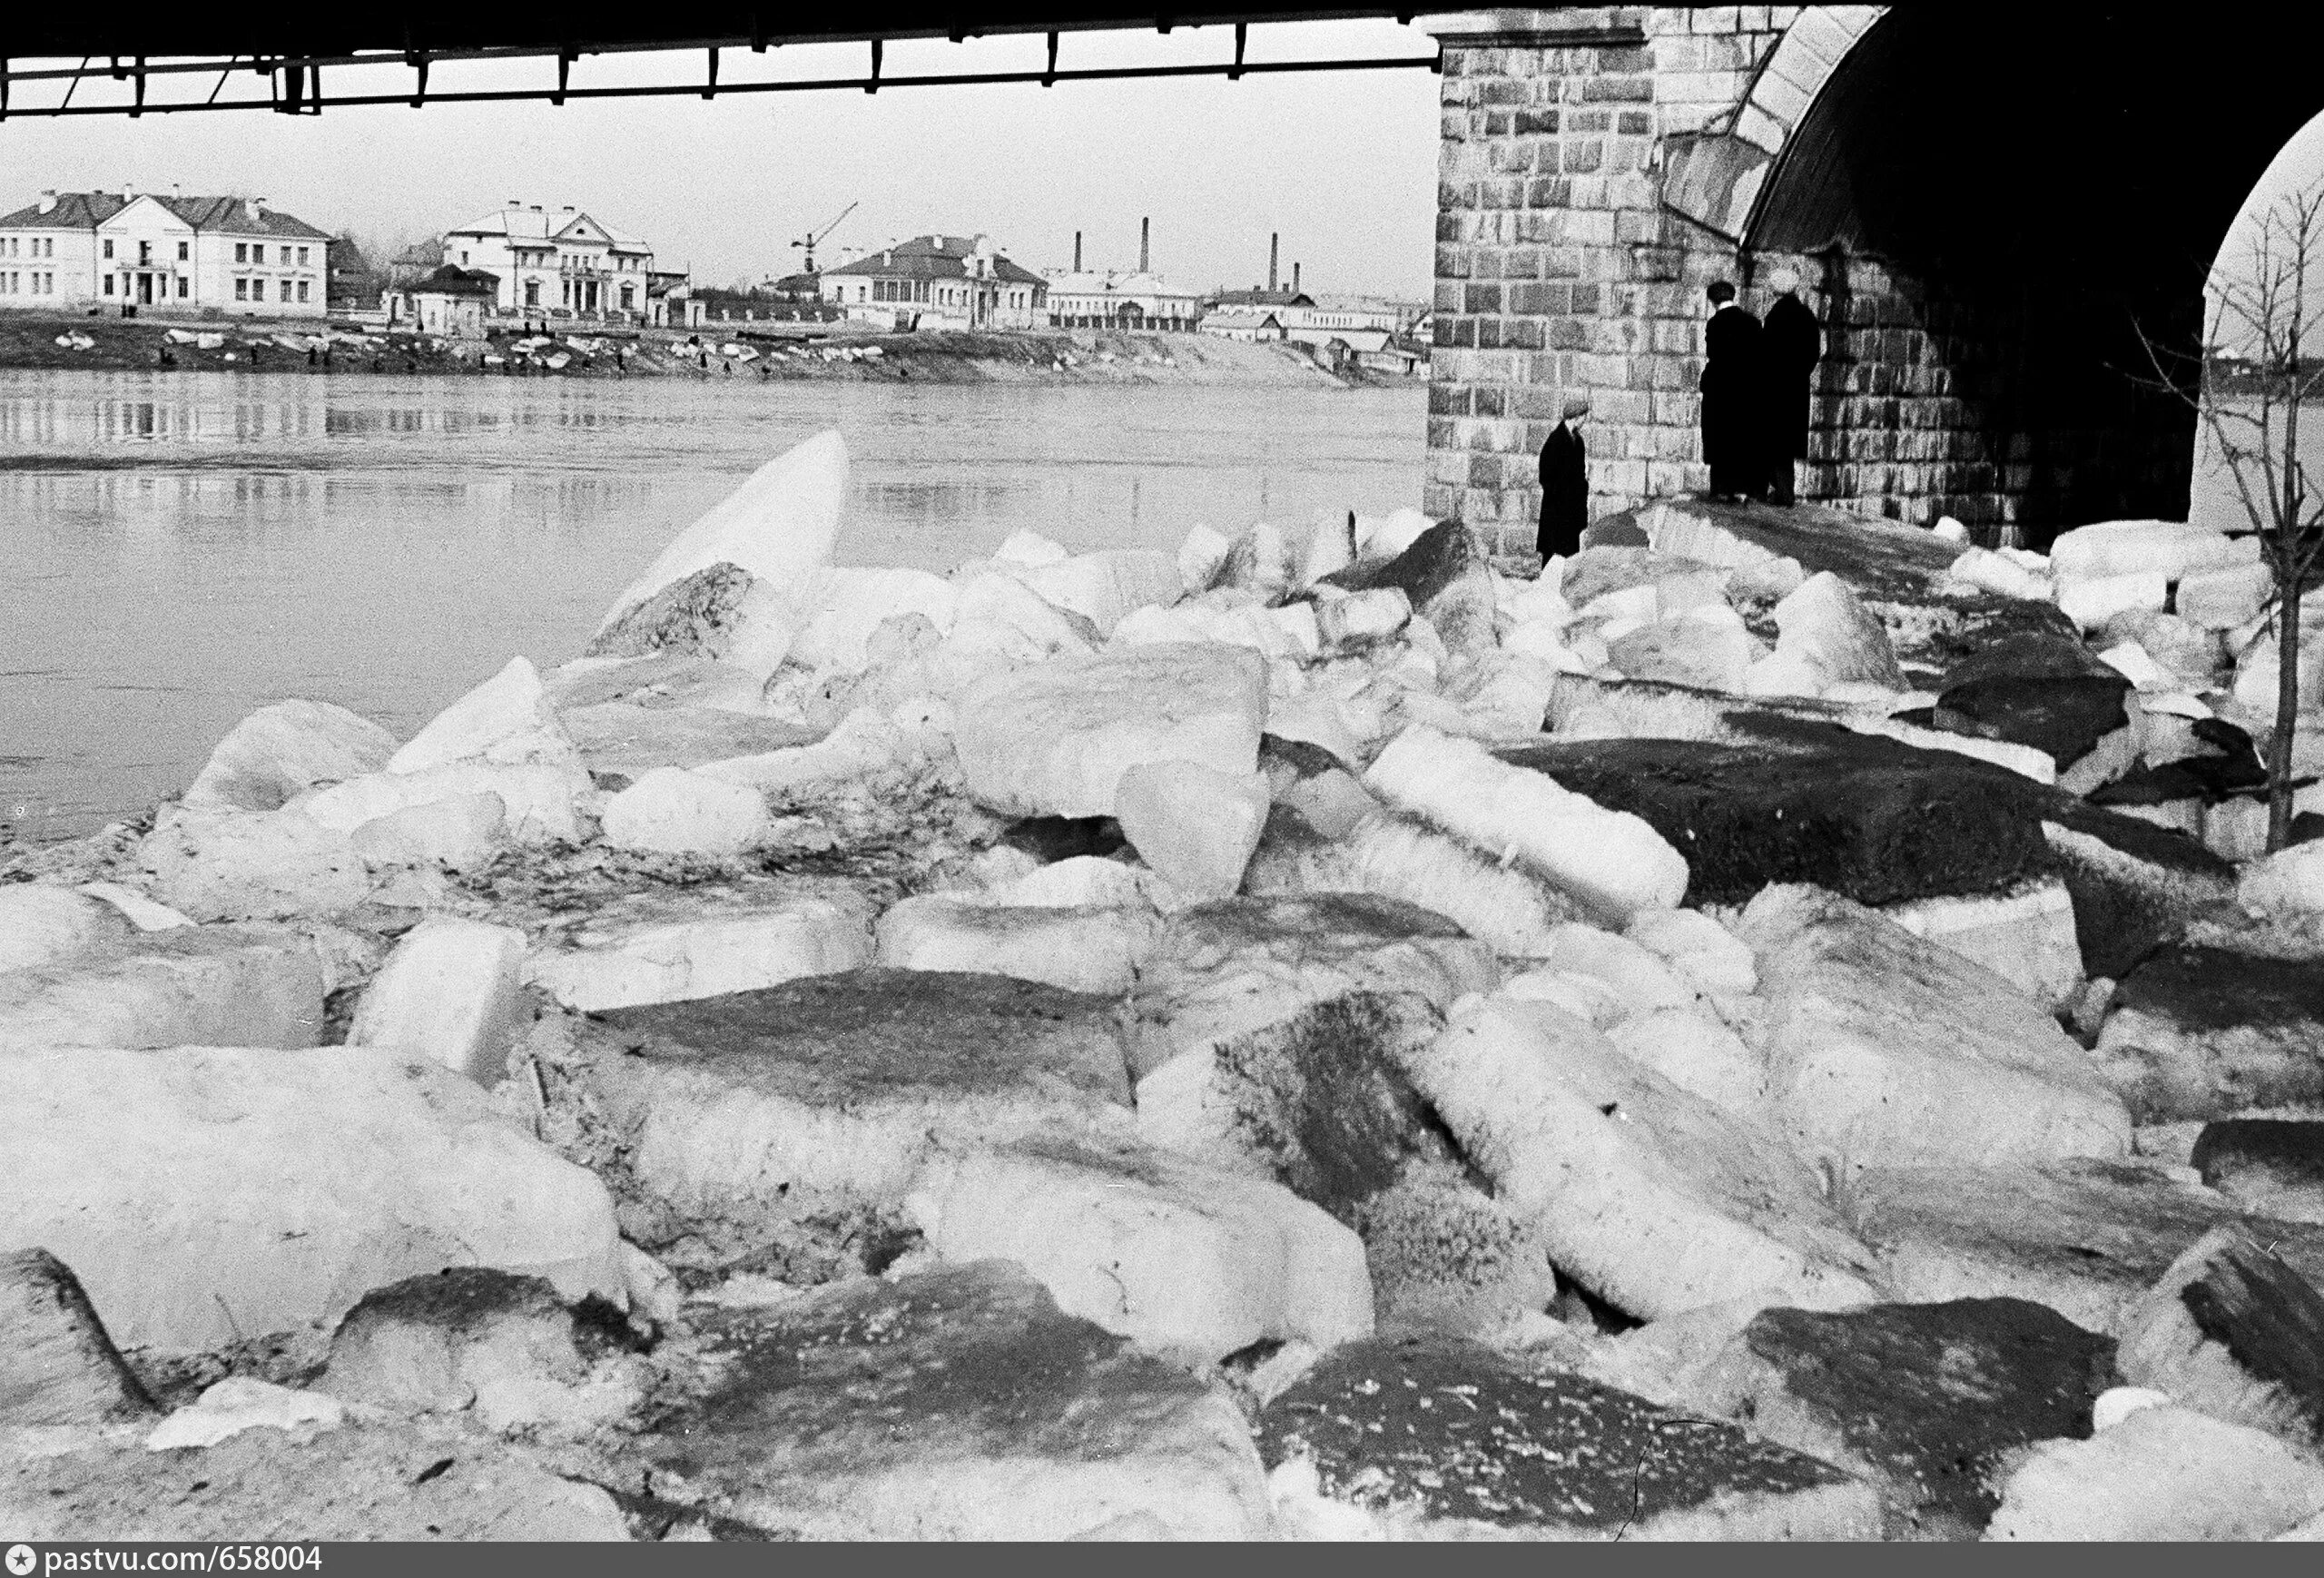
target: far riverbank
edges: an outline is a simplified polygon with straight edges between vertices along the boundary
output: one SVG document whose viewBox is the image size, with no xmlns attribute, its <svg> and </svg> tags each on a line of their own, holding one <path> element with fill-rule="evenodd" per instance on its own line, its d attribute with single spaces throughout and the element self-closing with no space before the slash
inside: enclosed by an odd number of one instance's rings
<svg viewBox="0 0 2324 1578">
<path fill-rule="evenodd" d="M 1355 383 L 1415 385 L 1417 379 L 1334 375 L 1295 344 L 1240 342 L 1194 334 L 1124 334 L 1078 330 L 877 334 L 850 331 L 803 339 L 766 323 L 720 321 L 694 330 L 633 330 L 601 335 L 576 327 L 548 337 L 498 330 L 483 341 L 311 321 L 156 319 L 12 311 L 0 314 L 0 370 L 155 370 L 362 377 L 387 374 L 482 377 L 969 384 L 1347 388 Z"/>
</svg>

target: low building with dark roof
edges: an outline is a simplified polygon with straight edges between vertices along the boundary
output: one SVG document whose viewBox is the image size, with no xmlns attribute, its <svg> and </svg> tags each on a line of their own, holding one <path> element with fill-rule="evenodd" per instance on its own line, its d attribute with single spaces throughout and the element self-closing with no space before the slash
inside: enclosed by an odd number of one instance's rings
<svg viewBox="0 0 2324 1578">
<path fill-rule="evenodd" d="M 321 319 L 327 306 L 330 232 L 268 205 L 263 198 L 46 192 L 34 203 L 0 217 L 0 308 L 129 307 L 158 312 L 222 311 L 251 316 Z"/>
<path fill-rule="evenodd" d="M 1315 299 L 1298 289 L 1254 288 L 1217 291 L 1210 297 L 1206 304 L 1210 309 L 1237 313 L 1277 311 L 1286 309 L 1315 307 Z"/>
<path fill-rule="evenodd" d="M 484 338 L 487 321 L 501 293 L 502 281 L 493 273 L 446 264 L 421 280 L 389 291 L 385 297 L 390 322 L 455 338 Z"/>
<path fill-rule="evenodd" d="M 1282 337 L 1321 350 L 1334 340 L 1344 340 L 1353 351 L 1366 353 L 1381 350 L 1405 322 L 1405 314 L 1393 305 L 1376 303 L 1321 302 L 1295 286 L 1286 289 L 1246 289 L 1220 291 L 1209 298 L 1205 322 L 1243 324 L 1256 316 L 1272 316 L 1283 330 Z"/>
<path fill-rule="evenodd" d="M 1243 341 L 1284 340 L 1286 335 L 1281 321 L 1274 312 L 1250 310 L 1214 310 L 1205 314 L 1198 326 L 1199 332 L 1215 337 Z"/>
<path fill-rule="evenodd" d="M 996 251 L 985 234 L 970 237 L 931 234 L 918 237 L 824 271 L 820 280 L 822 300 L 842 306 L 850 318 L 901 329 L 1024 329 L 1046 325 L 1047 281 Z"/>
</svg>

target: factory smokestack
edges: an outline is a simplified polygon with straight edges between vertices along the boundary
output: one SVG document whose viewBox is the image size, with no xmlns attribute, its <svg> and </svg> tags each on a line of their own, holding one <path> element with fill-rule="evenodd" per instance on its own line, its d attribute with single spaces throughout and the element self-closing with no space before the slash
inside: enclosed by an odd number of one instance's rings
<svg viewBox="0 0 2324 1578">
<path fill-rule="evenodd" d="M 1294 294 L 1297 294 L 1300 291 L 1301 272 L 1301 263 L 1295 260 L 1291 286 Z"/>
<path fill-rule="evenodd" d="M 1082 232 L 1077 230 L 1074 239 L 1073 272 L 1079 273 L 1082 270 Z"/>
<path fill-rule="evenodd" d="M 1143 274 L 1150 270 L 1150 218 L 1141 218 L 1141 232 L 1138 271 Z"/>
<path fill-rule="evenodd" d="M 1273 232 L 1270 241 L 1270 258 L 1267 280 L 1267 289 L 1271 292 L 1277 289 L 1278 278 L 1279 232 Z"/>
</svg>

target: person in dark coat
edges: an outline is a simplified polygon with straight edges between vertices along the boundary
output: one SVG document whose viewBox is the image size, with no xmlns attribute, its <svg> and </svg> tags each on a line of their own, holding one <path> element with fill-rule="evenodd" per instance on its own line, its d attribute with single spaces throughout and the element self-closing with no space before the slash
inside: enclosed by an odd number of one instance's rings
<svg viewBox="0 0 2324 1578">
<path fill-rule="evenodd" d="M 1540 453 L 1539 472 L 1542 496 L 1537 549 L 1544 561 L 1556 555 L 1572 556 L 1580 551 L 1581 533 L 1588 524 L 1588 486 L 1586 449 L 1575 424 L 1590 411 L 1588 399 L 1577 398 L 1565 401 L 1560 422 L 1548 437 Z"/>
<path fill-rule="evenodd" d="M 1762 457 L 1770 503 L 1787 506 L 1795 502 L 1795 464 L 1807 456 L 1807 434 L 1811 418 L 1812 374 L 1822 350 L 1822 331 L 1814 312 L 1796 295 L 1797 277 L 1785 269 L 1770 276 L 1770 284 L 1778 293 L 1766 313 L 1761 331 L 1760 360 L 1765 389 L 1761 398 L 1764 429 Z"/>
<path fill-rule="evenodd" d="M 1707 294 L 1714 311 L 1704 332 L 1706 360 L 1700 381 L 1702 449 L 1710 471 L 1709 492 L 1712 498 L 1738 501 L 1756 496 L 1762 488 L 1762 423 L 1757 412 L 1762 394 L 1759 361 L 1760 321 L 1737 303 L 1735 286 L 1722 280 L 1709 286 Z"/>
</svg>

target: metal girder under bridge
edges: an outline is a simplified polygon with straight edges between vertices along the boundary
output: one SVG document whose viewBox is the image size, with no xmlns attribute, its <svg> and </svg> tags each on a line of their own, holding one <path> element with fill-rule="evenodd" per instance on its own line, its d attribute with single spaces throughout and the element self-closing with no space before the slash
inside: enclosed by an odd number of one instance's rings
<svg viewBox="0 0 2324 1578">
<path fill-rule="evenodd" d="M 1063 4 L 1023 6 L 896 4 L 872 8 L 670 4 L 617 11 L 574 5 L 509 15 L 493 7 L 422 0 L 371 14 L 262 3 L 227 7 L 96 9 L 81 15 L 51 6 L 0 8 L 0 119 L 258 109 L 313 115 L 325 107 L 694 95 L 945 85 L 1214 76 L 1436 66 L 1434 44 L 1409 54 L 1367 59 L 1247 59 L 1249 27 L 1258 24 L 1364 18 L 1413 19 L 1412 8 L 1321 5 L 1177 12 L 1150 6 Z M 900 40 L 965 39 L 999 35 L 1047 35 L 1047 66 L 1016 71 L 886 73 L 884 44 Z M 1081 68 L 1059 58 L 1062 36 L 1094 30 L 1171 32 L 1202 27 L 1226 33 L 1216 61 Z M 722 55 L 804 44 L 867 45 L 863 75 L 719 81 Z M 576 80 L 575 65 L 587 57 L 688 51 L 703 57 L 700 80 L 623 84 Z M 537 86 L 430 91 L 429 68 L 436 64 L 519 58 L 554 64 Z M 379 67 L 401 68 L 403 87 L 379 91 Z M 338 90 L 333 82 L 359 70 L 361 87 Z"/>
</svg>

